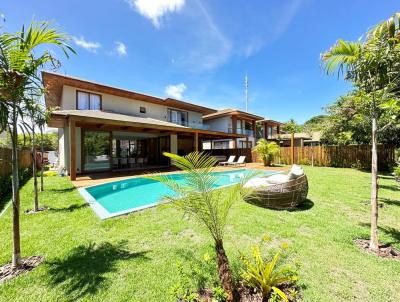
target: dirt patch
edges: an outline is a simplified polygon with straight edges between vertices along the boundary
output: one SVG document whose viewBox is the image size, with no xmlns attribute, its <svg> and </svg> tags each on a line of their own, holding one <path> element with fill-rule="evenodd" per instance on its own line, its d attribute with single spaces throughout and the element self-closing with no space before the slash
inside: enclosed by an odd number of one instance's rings
<svg viewBox="0 0 400 302">
<path fill-rule="evenodd" d="M 369 240 L 365 239 L 355 239 L 354 242 L 358 247 L 368 252 L 368 253 L 376 255 L 380 257 L 392 259 L 396 259 L 400 260 L 400 251 L 389 245 L 388 244 L 379 246 L 379 251 L 373 251 L 369 249 Z"/>
<path fill-rule="evenodd" d="M 237 296 L 235 301 L 244 302 L 264 302 L 269 300 L 267 298 L 263 300 L 262 294 L 242 284 L 240 284 L 237 290 Z M 300 289 L 297 285 L 293 284 L 288 284 L 284 283 L 278 287 L 284 292 L 287 297 L 289 301 L 297 301 L 301 300 Z M 199 301 L 204 302 L 212 302 L 216 300 L 213 297 L 213 293 L 211 289 L 206 289 L 198 292 L 199 296 Z"/>
<path fill-rule="evenodd" d="M 26 258 L 22 259 L 21 264 L 18 268 L 12 268 L 12 267 L 11 263 L 9 263 L 0 267 L 0 283 L 18 276 L 24 273 L 31 271 L 44 261 L 44 257 L 40 256 L 33 256 Z"/>
<path fill-rule="evenodd" d="M 29 209 L 24 212 L 24 213 L 28 215 L 40 213 L 41 212 L 50 209 L 47 207 L 39 207 L 37 211 L 32 210 L 34 209 Z"/>
</svg>

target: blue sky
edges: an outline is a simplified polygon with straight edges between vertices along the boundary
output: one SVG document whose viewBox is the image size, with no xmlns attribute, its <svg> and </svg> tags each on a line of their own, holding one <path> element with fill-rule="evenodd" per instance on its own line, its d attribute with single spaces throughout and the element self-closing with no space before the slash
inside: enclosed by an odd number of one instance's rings
<svg viewBox="0 0 400 302">
<path fill-rule="evenodd" d="M 61 1 L 51 0 L 32 1 L 26 0 L 3 0 L 0 9 L 6 19 L 2 29 L 10 32 L 15 31 L 32 20 L 54 20 L 59 27 L 73 37 L 70 43 L 79 53 L 68 60 L 61 57 L 63 65 L 58 72 L 162 97 L 170 96 L 218 109 L 231 107 L 244 109 L 244 75 L 249 74 L 249 111 L 272 119 L 284 121 L 293 118 L 300 122 L 323 112 L 322 108 L 350 89 L 349 85 L 333 76 L 327 77 L 321 69 L 320 53 L 329 48 L 339 38 L 356 40 L 371 26 L 387 18 L 399 9 L 399 1 L 379 0 L 322 1 L 318 0 L 242 0 L 110 0 L 106 1 L 76 0 Z"/>
</svg>

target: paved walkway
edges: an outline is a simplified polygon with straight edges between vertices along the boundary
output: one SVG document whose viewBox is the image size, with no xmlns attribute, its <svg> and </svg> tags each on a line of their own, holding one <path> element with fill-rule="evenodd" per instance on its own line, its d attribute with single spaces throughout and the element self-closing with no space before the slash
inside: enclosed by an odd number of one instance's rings
<svg viewBox="0 0 400 302">
<path fill-rule="evenodd" d="M 181 171 L 173 167 L 169 167 L 167 168 L 163 168 L 148 170 L 130 171 L 116 172 L 102 172 L 83 175 L 82 176 L 78 175 L 76 181 L 72 181 L 75 187 L 83 187 L 95 185 L 135 177 L 142 175 L 162 172 L 163 173 L 177 173 Z M 245 168 L 252 169 L 261 169 L 277 171 L 283 171 L 289 169 L 285 166 L 265 167 L 260 163 L 248 163 Z M 243 168 L 243 166 L 239 167 L 216 167 L 216 171 L 222 171 Z"/>
</svg>

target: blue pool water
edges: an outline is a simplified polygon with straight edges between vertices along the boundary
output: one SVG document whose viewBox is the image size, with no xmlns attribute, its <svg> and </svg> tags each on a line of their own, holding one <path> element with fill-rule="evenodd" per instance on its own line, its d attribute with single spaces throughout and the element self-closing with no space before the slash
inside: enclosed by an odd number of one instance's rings
<svg viewBox="0 0 400 302">
<path fill-rule="evenodd" d="M 165 185 L 157 181 L 145 178 L 132 178 L 130 179 L 113 182 L 80 189 L 80 192 L 89 203 L 98 215 L 102 218 L 106 218 L 123 214 L 152 206 L 156 205 L 164 196 L 173 194 L 173 192 Z M 219 187 L 239 183 L 241 179 L 250 173 L 254 173 L 256 170 L 242 169 L 223 172 L 213 172 L 218 178 L 216 187 Z M 171 174 L 167 176 L 180 183 L 185 183 L 186 179 L 186 174 Z M 265 175 L 270 175 L 276 173 L 269 171 L 260 171 L 259 172 Z"/>
</svg>

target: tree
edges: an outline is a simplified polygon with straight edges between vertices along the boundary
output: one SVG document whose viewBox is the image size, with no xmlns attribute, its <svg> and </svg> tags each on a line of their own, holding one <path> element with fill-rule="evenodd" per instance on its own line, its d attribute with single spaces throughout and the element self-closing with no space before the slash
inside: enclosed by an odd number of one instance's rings
<svg viewBox="0 0 400 302">
<path fill-rule="evenodd" d="M 302 129 L 301 125 L 298 124 L 294 119 L 290 119 L 289 121 L 285 123 L 285 124 L 282 128 L 283 131 L 290 133 L 297 133 L 301 131 L 302 131 Z"/>
<path fill-rule="evenodd" d="M 258 140 L 256 145 L 254 149 L 257 153 L 261 155 L 263 160 L 264 166 L 268 166 L 271 165 L 272 160 L 275 155 L 279 154 L 280 150 L 280 149 L 279 145 L 275 142 L 269 142 L 265 139 L 261 139 L 259 140 Z"/>
<path fill-rule="evenodd" d="M 59 67 L 60 63 L 48 48 L 54 46 L 60 48 L 67 57 L 69 52 L 75 53 L 73 49 L 65 43 L 68 37 L 64 34 L 51 27 L 48 22 L 32 22 L 27 29 L 23 26 L 21 31 L 12 34 L 4 32 L 0 34 L 0 95 L 1 99 L 0 116 L 0 130 L 9 130 L 12 143 L 11 147 L 12 151 L 12 199 L 13 221 L 13 243 L 12 266 L 17 268 L 21 263 L 19 211 L 20 211 L 19 189 L 18 166 L 18 119 L 23 117 L 25 114 L 22 110 L 28 92 L 42 88 L 42 83 L 38 74 L 39 69 L 44 68 L 49 65 L 54 69 Z"/>
<path fill-rule="evenodd" d="M 377 221 L 378 223 L 378 197 L 377 160 L 378 128 L 379 108 L 388 110 L 394 117 L 392 121 L 379 129 L 381 131 L 398 120 L 399 105 L 398 96 L 399 98 L 400 46 L 400 13 L 396 13 L 386 21 L 379 24 L 369 31 L 366 36 L 362 41 L 352 42 L 340 40 L 328 51 L 322 55 L 322 59 L 325 63 L 325 68 L 328 74 L 333 74 L 336 70 L 339 74 L 344 73 L 345 79 L 352 82 L 356 89 L 359 96 L 366 100 L 368 107 L 371 124 L 372 161 L 371 166 L 371 220 L 370 241 L 369 248 L 374 251 L 378 251 L 379 247 Z"/>
<path fill-rule="evenodd" d="M 44 182 L 43 178 L 44 170 L 44 143 L 45 137 L 43 131 L 44 133 L 44 128 L 48 121 L 50 117 L 51 111 L 51 109 L 45 109 L 43 105 L 39 105 L 37 118 L 36 122 L 39 128 L 40 132 L 40 139 L 41 161 L 40 165 L 41 169 L 40 174 L 40 191 L 44 191 Z M 57 138 L 58 140 L 58 136 L 56 136 Z"/>
<path fill-rule="evenodd" d="M 168 186 L 175 194 L 164 197 L 169 201 L 172 201 L 175 206 L 194 218 L 207 228 L 214 241 L 214 245 L 217 258 L 218 273 L 221 284 L 228 296 L 227 301 L 232 301 L 234 296 L 234 286 L 228 258 L 223 245 L 224 233 L 229 211 L 233 203 L 243 199 L 252 192 L 247 190 L 240 184 L 218 189 L 214 189 L 217 187 L 218 177 L 212 173 L 217 162 L 215 158 L 198 152 L 194 152 L 182 157 L 175 154 L 167 153 L 162 153 L 171 159 L 174 165 L 187 173 L 185 183 L 177 182 L 168 175 L 152 176 L 148 177 L 157 180 Z M 254 175 L 250 175 L 241 181 L 244 183 Z"/>
<path fill-rule="evenodd" d="M 321 141 L 326 144 L 340 145 L 355 144 L 371 144 L 371 116 L 369 108 L 371 107 L 371 99 L 367 96 L 356 90 L 338 98 L 336 102 L 328 106 L 326 109 L 329 115 L 322 130 Z M 383 144 L 387 144 L 400 147 L 400 127 L 399 123 L 390 123 L 393 120 L 392 111 L 378 107 L 377 121 L 378 129 L 384 129 L 377 132 L 378 141 Z M 389 124 L 389 126 L 383 127 Z"/>
</svg>

